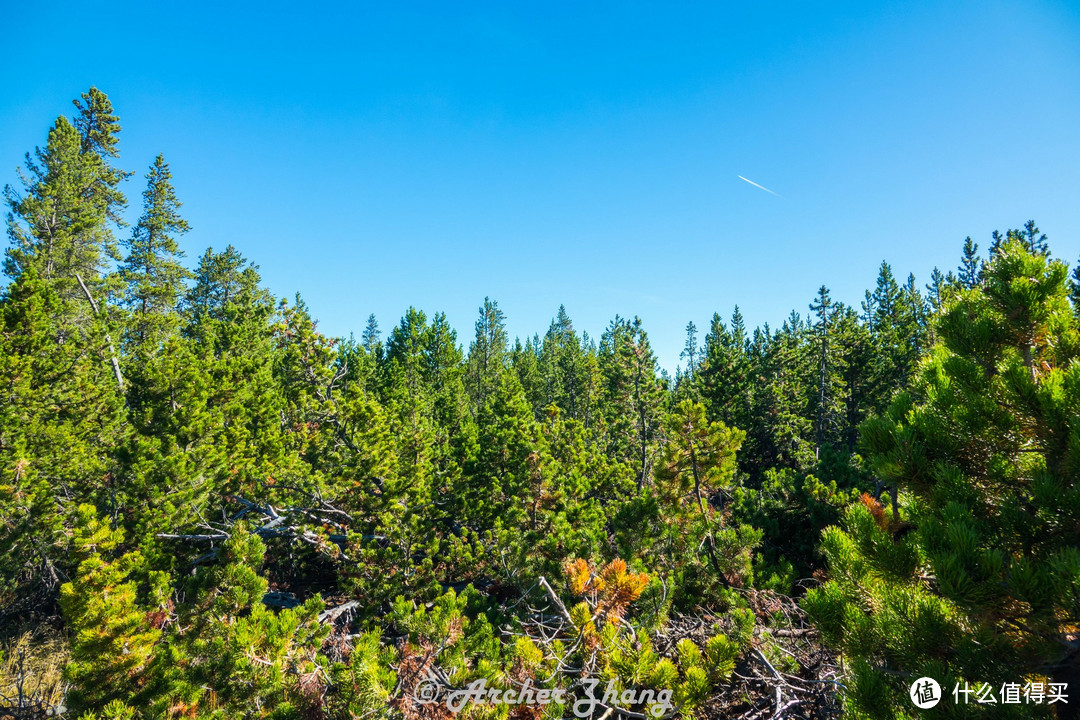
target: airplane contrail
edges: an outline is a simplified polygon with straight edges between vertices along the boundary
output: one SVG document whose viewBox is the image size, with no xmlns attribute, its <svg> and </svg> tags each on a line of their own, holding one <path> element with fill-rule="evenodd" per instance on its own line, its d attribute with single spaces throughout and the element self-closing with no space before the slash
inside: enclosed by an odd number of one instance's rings
<svg viewBox="0 0 1080 720">
<path fill-rule="evenodd" d="M 736 175 L 739 179 L 750 184 L 775 196 L 781 197 L 779 194 L 769 189 L 740 175 Z"/>
</svg>

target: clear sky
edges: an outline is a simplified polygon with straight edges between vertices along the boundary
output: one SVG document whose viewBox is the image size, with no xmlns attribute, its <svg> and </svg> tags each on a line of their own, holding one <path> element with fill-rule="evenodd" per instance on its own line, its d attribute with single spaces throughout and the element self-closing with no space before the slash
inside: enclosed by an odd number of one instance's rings
<svg viewBox="0 0 1080 720">
<path fill-rule="evenodd" d="M 985 250 L 990 231 L 1037 219 L 1055 255 L 1075 262 L 1080 248 L 1080 8 L 1076 2 L 734 3 L 353 3 L 350 9 L 324 10 L 314 3 L 40 3 L 0 0 L 0 36 L 6 81 L 0 99 L 0 182 L 15 182 L 15 167 L 77 95 L 93 83 L 108 93 L 122 120 L 122 165 L 139 173 L 125 188 L 136 212 L 145 171 L 156 153 L 164 152 L 192 231 L 181 241 L 192 263 L 206 246 L 234 245 L 260 266 L 266 285 L 279 296 L 301 291 L 327 334 L 359 333 L 371 311 L 387 331 L 410 305 L 447 314 L 467 347 L 479 303 L 489 294 L 506 311 L 511 336 L 544 332 L 562 302 L 579 328 L 597 337 L 614 315 L 641 316 L 665 367 L 675 369 L 687 320 L 704 330 L 714 310 L 726 316 L 740 303 L 749 324 L 780 323 L 793 307 L 803 313 L 819 285 L 827 284 L 837 299 L 857 305 L 883 259 L 925 284 L 932 266 L 955 267 L 964 236 L 972 235 Z M 777 192 L 777 197 L 740 180 L 739 174 Z"/>
</svg>

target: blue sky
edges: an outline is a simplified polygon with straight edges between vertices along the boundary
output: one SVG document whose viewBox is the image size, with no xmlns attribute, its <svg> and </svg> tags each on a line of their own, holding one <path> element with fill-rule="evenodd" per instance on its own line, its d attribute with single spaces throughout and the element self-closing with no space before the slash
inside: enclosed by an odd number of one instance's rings
<svg viewBox="0 0 1080 720">
<path fill-rule="evenodd" d="M 325 333 L 359 332 L 371 311 L 387 331 L 410 305 L 447 313 L 466 346 L 483 296 L 499 300 L 512 336 L 543 332 L 562 302 L 579 328 L 597 337 L 614 315 L 641 316 L 664 366 L 674 369 L 689 319 L 704 330 L 714 310 L 727 317 L 737 302 L 751 325 L 781 322 L 793 308 L 804 313 L 818 286 L 826 283 L 836 298 L 857 305 L 883 259 L 925 284 L 932 266 L 954 267 L 967 234 L 985 248 L 990 231 L 1037 219 L 1056 256 L 1076 261 L 1080 243 L 1080 6 L 1063 2 L 879 3 L 360 3 L 333 11 L 296 3 L 187 4 L 181 10 L 161 3 L 4 3 L 0 35 L 7 70 L 0 102 L 0 182 L 15 182 L 15 167 L 79 93 L 94 83 L 109 94 L 123 123 L 122 165 L 139 173 L 126 189 L 136 212 L 144 173 L 156 153 L 164 152 L 192 231 L 181 240 L 191 262 L 207 247 L 233 244 L 260 266 L 265 283 L 279 296 L 301 291 Z M 773 189 L 778 198 L 739 180 L 738 174 Z"/>
</svg>

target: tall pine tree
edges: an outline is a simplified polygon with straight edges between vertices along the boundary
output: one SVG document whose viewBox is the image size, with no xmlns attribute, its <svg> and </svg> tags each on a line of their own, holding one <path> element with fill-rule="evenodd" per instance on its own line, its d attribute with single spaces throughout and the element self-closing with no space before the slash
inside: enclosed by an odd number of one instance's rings
<svg viewBox="0 0 1080 720">
<path fill-rule="evenodd" d="M 848 512 L 844 527 L 827 529 L 823 542 L 831 580 L 808 595 L 806 605 L 826 639 L 844 654 L 851 667 L 847 698 L 850 717 L 912 718 L 906 696 L 910 679 L 929 675 L 949 689 L 956 683 L 989 684 L 995 692 L 1006 682 L 1064 680 L 1079 657 L 1072 634 L 1080 616 L 1080 491 L 1075 482 L 1080 446 L 1080 336 L 1068 301 L 1067 268 L 1016 237 L 1002 241 L 977 287 L 962 291 L 940 320 L 938 340 L 912 394 L 899 394 L 885 416 L 867 422 L 862 431 L 869 464 L 882 483 L 899 486 L 899 503 L 889 512 L 868 495 Z M 1052 711 L 1043 705 L 1000 705 L 996 717 L 1047 717 Z M 957 706 L 960 716 L 974 716 L 976 708 Z"/>
<path fill-rule="evenodd" d="M 128 255 L 120 270 L 120 277 L 126 283 L 125 303 L 131 314 L 126 341 L 142 361 L 163 338 L 179 326 L 178 304 L 185 290 L 183 281 L 191 275 L 179 261 L 184 256 L 177 244 L 177 236 L 189 231 L 189 225 L 179 214 L 180 203 L 171 184 L 171 171 L 160 153 L 147 173 L 147 187 L 143 194 L 144 210 L 127 245 Z"/>
</svg>

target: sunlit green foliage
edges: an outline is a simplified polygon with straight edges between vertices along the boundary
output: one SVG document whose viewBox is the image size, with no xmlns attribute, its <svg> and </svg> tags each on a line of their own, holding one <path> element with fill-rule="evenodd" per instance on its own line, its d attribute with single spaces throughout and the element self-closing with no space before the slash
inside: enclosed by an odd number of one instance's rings
<svg viewBox="0 0 1080 720">
<path fill-rule="evenodd" d="M 727 323 L 715 314 L 702 340 L 689 324 L 681 369 L 663 372 L 641 319 L 616 317 L 596 340 L 578 330 L 562 305 L 544 334 L 512 340 L 498 302 L 485 297 L 471 336 L 459 337 L 445 315 L 410 307 L 384 335 L 370 315 L 359 339 L 326 337 L 303 299 L 280 300 L 263 288 L 258 270 L 235 246 L 204 250 L 188 270 L 180 245 L 188 226 L 163 155 L 153 160 L 133 227 L 125 228 L 117 120 L 107 96 L 93 88 L 77 100 L 74 118 L 58 117 L 7 200 L 10 214 L 0 309 L 0 628 L 48 623 L 68 639 L 68 704 L 83 719 L 439 718 L 410 694 L 428 675 L 459 689 L 481 679 L 502 690 L 530 682 L 581 698 L 584 675 L 625 689 L 671 690 L 673 714 L 698 714 L 768 641 L 750 600 L 756 589 L 808 595 L 822 634 L 850 660 L 850 712 L 888 717 L 903 689 L 894 672 L 993 680 L 1013 669 L 1050 673 L 1076 619 L 1077 386 L 1072 362 L 1078 343 L 1065 266 L 1048 260 L 1046 240 L 1033 224 L 995 237 L 989 264 L 968 243 L 958 273 L 934 273 L 927 297 L 884 264 L 859 313 L 821 288 L 805 314 L 794 312 L 777 328 L 748 329 L 737 306 Z M 665 635 L 682 613 L 710 617 L 695 639 Z M 511 718 L 509 707 L 480 704 L 467 717 Z M 625 708 L 639 714 L 657 708 L 656 695 Z M 573 707 L 555 704 L 547 717 L 562 717 Z"/>
</svg>

